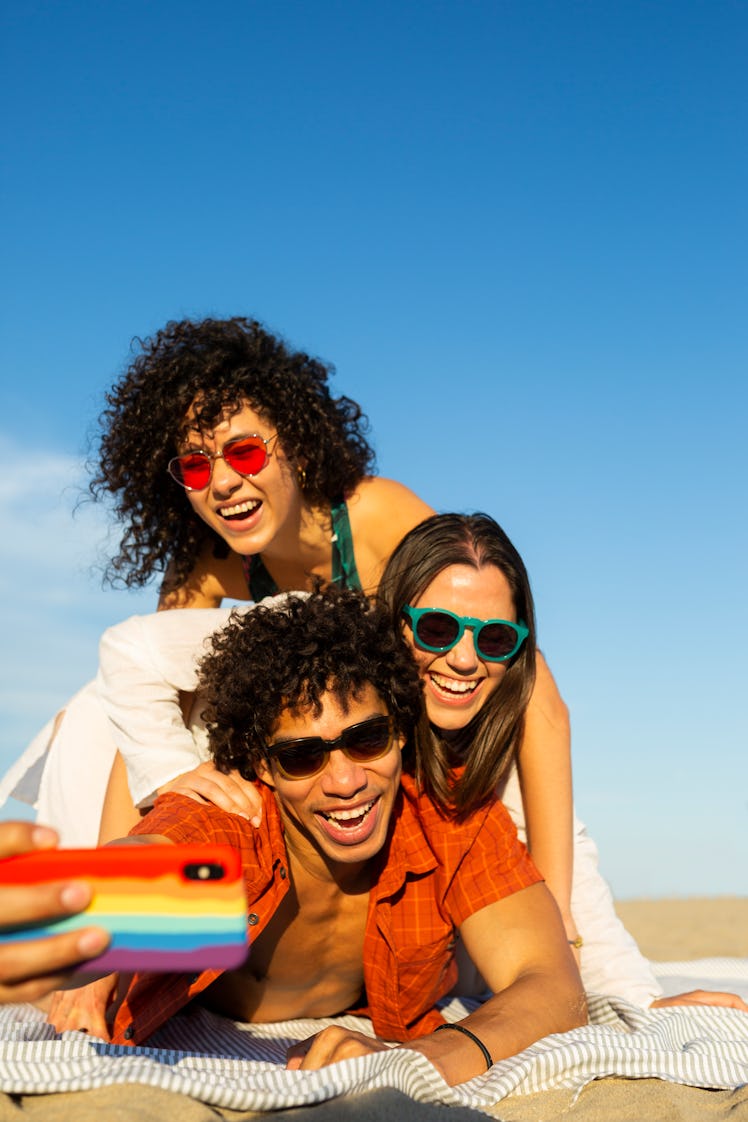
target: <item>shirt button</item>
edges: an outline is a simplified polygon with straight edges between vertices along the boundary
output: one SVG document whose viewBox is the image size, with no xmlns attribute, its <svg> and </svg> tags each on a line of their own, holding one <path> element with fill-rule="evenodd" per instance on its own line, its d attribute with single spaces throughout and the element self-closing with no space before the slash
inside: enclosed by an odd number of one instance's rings
<svg viewBox="0 0 748 1122">
<path fill-rule="evenodd" d="M 279 874 L 281 879 L 285 881 L 287 874 L 285 867 L 281 866 L 279 870 Z"/>
<path fill-rule="evenodd" d="M 134 1035 L 135 1030 L 133 1025 L 131 1025 L 124 1031 L 124 1038 L 128 1040 L 132 1039 Z"/>
<path fill-rule="evenodd" d="M 257 925 L 259 921 L 259 916 L 255 913 L 250 913 L 248 916 L 248 924 L 251 926 Z"/>
</svg>

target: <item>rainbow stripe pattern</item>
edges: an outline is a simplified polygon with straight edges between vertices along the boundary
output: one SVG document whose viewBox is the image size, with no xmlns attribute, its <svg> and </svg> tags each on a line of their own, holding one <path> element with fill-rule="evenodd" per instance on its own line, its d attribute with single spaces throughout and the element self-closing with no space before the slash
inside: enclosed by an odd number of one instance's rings
<svg viewBox="0 0 748 1122">
<path fill-rule="evenodd" d="M 111 869 L 81 876 L 81 865 L 76 870 L 48 869 L 46 877 L 31 876 L 22 883 L 58 879 L 73 875 L 90 882 L 94 899 L 85 911 L 47 924 L 0 930 L 0 942 L 20 942 L 90 926 L 102 926 L 110 932 L 112 941 L 106 953 L 85 963 L 85 972 L 142 971 L 192 972 L 207 969 L 230 969 L 241 965 L 248 953 L 246 897 L 238 854 L 227 847 L 218 859 L 216 848 L 135 846 L 82 852 L 90 865 L 93 855 L 106 854 Z M 225 871 L 219 880 L 185 876 L 185 867 L 215 866 L 219 860 Z M 4 879 L 4 867 L 22 857 L 0 863 L 0 884 Z M 137 862 L 146 860 L 148 867 L 137 873 Z M 169 850 L 165 855 L 154 851 Z"/>
</svg>

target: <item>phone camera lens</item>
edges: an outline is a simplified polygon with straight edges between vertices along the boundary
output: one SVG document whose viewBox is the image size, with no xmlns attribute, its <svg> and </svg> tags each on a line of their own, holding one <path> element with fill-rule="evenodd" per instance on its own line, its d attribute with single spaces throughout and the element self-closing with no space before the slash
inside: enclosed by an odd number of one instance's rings
<svg viewBox="0 0 748 1122">
<path fill-rule="evenodd" d="M 200 862 L 188 864 L 184 867 L 184 874 L 186 879 L 203 881 L 224 879 L 225 874 L 225 870 L 223 866 L 217 863 Z"/>
</svg>

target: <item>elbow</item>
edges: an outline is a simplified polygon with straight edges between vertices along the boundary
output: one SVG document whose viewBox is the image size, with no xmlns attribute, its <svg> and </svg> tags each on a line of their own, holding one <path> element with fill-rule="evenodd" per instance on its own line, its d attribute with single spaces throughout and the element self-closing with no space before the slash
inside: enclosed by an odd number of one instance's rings
<svg viewBox="0 0 748 1122">
<path fill-rule="evenodd" d="M 567 1032 L 588 1024 L 588 1011 L 586 997 L 579 973 L 575 965 L 567 969 L 562 967 L 550 978 L 546 976 L 545 992 L 549 993 L 552 985 L 553 995 L 551 1019 L 554 1027 L 548 1029 L 546 1034 Z"/>
<path fill-rule="evenodd" d="M 565 1025 L 561 1031 L 567 1031 L 587 1025 L 589 1018 L 586 997 L 578 971 L 575 970 L 576 977 L 569 980 L 564 997 L 561 1003 L 561 1015 Z"/>
<path fill-rule="evenodd" d="M 576 996 L 571 1005 L 569 1014 L 570 1020 L 570 1028 L 575 1028 L 582 1027 L 588 1024 L 589 1018 L 586 996 L 581 986 L 579 992 Z"/>
</svg>

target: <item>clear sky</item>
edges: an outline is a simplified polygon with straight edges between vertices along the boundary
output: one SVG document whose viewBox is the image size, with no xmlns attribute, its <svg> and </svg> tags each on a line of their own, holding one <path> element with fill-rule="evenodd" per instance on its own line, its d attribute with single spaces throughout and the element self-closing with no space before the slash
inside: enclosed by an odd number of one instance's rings
<svg viewBox="0 0 748 1122">
<path fill-rule="evenodd" d="M 577 809 L 599 844 L 603 871 L 620 897 L 748 892 L 747 546 L 748 416 L 748 5 L 742 0 L 649 0 L 606 3 L 540 0 L 245 0 L 84 3 L 27 0 L 5 7 L 0 30 L 3 112 L 0 559 L 3 610 L 1 771 L 57 706 L 95 670 L 98 634 L 111 622 L 155 606 L 156 588 L 137 595 L 102 588 L 96 560 L 107 552 L 105 520 L 90 504 L 71 514 L 86 478 L 83 462 L 104 392 L 127 362 L 130 341 L 182 316 L 250 314 L 337 368 L 333 386 L 360 401 L 370 416 L 380 473 L 402 480 L 439 510 L 484 509 L 498 518 L 526 559 L 536 595 L 541 643 L 572 712 Z"/>
</svg>

